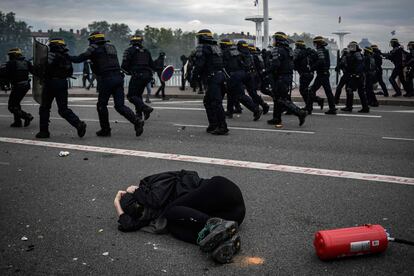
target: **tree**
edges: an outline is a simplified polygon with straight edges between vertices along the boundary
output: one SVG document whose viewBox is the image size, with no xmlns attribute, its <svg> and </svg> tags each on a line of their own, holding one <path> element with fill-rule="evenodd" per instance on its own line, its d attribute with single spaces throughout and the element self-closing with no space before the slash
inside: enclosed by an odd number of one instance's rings
<svg viewBox="0 0 414 276">
<path fill-rule="evenodd" d="M 91 32 L 97 31 L 105 34 L 109 32 L 110 28 L 110 24 L 106 21 L 95 21 L 88 25 L 88 28 L 90 31 Z"/>
<path fill-rule="evenodd" d="M 18 47 L 22 49 L 26 55 L 31 56 L 31 26 L 28 26 L 26 22 L 20 21 L 16 21 L 15 17 L 15 13 L 11 12 L 6 14 L 0 11 L 0 61 L 4 61 L 7 60 L 7 53 L 10 48 Z"/>
</svg>

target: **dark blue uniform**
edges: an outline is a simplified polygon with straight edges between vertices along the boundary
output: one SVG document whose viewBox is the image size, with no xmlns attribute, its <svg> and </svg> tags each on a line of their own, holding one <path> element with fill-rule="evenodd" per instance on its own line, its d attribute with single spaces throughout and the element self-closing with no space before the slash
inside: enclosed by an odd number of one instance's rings
<svg viewBox="0 0 414 276">
<path fill-rule="evenodd" d="M 394 68 L 390 77 L 389 76 L 389 80 L 394 89 L 396 93 L 392 96 L 398 96 L 402 95 L 401 90 L 397 83 L 395 79 L 398 77 L 403 86 L 406 91 L 407 94 L 411 95 L 413 92 L 407 84 L 404 74 L 404 59 L 406 58 L 407 54 L 404 50 L 402 46 L 398 45 L 392 49 L 390 53 L 386 54 L 382 54 L 388 59 L 391 60 L 394 65 Z"/>
<path fill-rule="evenodd" d="M 383 80 L 383 70 L 382 65 L 383 63 L 381 51 L 378 49 L 373 49 L 374 51 L 374 56 L 376 67 L 376 80 L 380 86 L 382 90 L 385 97 L 388 97 L 389 95 L 387 87 Z"/>
</svg>

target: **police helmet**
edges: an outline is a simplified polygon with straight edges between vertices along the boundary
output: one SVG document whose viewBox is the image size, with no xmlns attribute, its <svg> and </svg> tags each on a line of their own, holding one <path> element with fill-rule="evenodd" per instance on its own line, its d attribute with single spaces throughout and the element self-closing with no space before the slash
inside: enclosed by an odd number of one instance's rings
<svg viewBox="0 0 414 276">
<path fill-rule="evenodd" d="M 397 38 L 392 38 L 390 41 L 391 48 L 392 47 L 396 47 L 400 46 L 400 44 Z"/>
<path fill-rule="evenodd" d="M 133 45 L 141 45 L 143 43 L 144 37 L 142 35 L 138 34 L 136 35 L 134 35 L 130 37 L 130 44 Z"/>
<path fill-rule="evenodd" d="M 214 41 L 213 34 L 210 30 L 206 29 L 202 29 L 196 33 L 196 37 L 198 38 L 199 43 L 207 42 Z"/>
<path fill-rule="evenodd" d="M 321 46 L 326 46 L 328 45 L 324 38 L 321 36 L 316 36 L 313 40 L 314 45 L 318 46 L 316 47 Z"/>
<path fill-rule="evenodd" d="M 407 46 L 408 49 L 413 50 L 414 48 L 414 41 L 410 41 Z"/>
<path fill-rule="evenodd" d="M 364 50 L 365 53 L 372 54 L 373 52 L 373 51 L 372 47 L 365 47 Z"/>
<path fill-rule="evenodd" d="M 299 48 L 303 48 L 307 46 L 306 45 L 304 41 L 302 40 L 298 40 L 295 42 L 295 46 Z"/>
<path fill-rule="evenodd" d="M 274 44 L 277 45 L 289 45 L 288 36 L 283 32 L 277 32 L 273 35 L 274 39 Z"/>
<path fill-rule="evenodd" d="M 52 51 L 68 51 L 66 47 L 66 44 L 63 38 L 51 38 L 48 43 L 49 47 Z"/>
<path fill-rule="evenodd" d="M 225 38 L 221 40 L 220 43 L 219 42 L 221 48 L 224 48 L 229 47 L 234 45 L 234 44 L 230 39 L 226 38 Z"/>
<path fill-rule="evenodd" d="M 95 44 L 107 42 L 107 40 L 105 38 L 105 34 L 101 33 L 102 32 L 94 31 L 96 32 L 93 32 L 89 35 L 88 39 L 91 44 Z"/>
<path fill-rule="evenodd" d="M 10 56 L 14 56 L 17 57 L 22 55 L 22 50 L 19 48 L 13 48 L 9 49 L 9 50 L 7 54 Z"/>
<path fill-rule="evenodd" d="M 350 52 L 353 52 L 360 51 L 360 49 L 359 44 L 355 41 L 353 41 L 349 43 L 347 48 L 348 48 Z"/>
</svg>

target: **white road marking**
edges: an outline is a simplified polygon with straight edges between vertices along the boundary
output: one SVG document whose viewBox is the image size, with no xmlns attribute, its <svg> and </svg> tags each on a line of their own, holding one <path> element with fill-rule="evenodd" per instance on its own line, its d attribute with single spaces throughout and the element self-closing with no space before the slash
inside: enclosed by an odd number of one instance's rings
<svg viewBox="0 0 414 276">
<path fill-rule="evenodd" d="M 394 140 L 409 141 L 414 141 L 414 139 L 410 138 L 406 138 L 390 137 L 382 137 L 382 139 L 389 140 Z"/>
<path fill-rule="evenodd" d="M 142 151 L 92 146 L 41 141 L 37 140 L 29 140 L 14 138 L 0 137 L 0 142 L 18 144 L 73 150 L 75 150 L 102 153 L 107 153 L 121 155 L 165 160 L 186 162 L 233 167 L 253 169 L 282 172 L 321 176 L 360 180 L 408 185 L 414 186 L 414 178 L 363 173 L 344 171 L 323 169 L 303 167 L 265 163 L 234 160 L 214 158 L 165 153 Z"/>
<path fill-rule="evenodd" d="M 253 128 L 239 127 L 234 127 L 228 126 L 229 129 L 238 130 L 256 131 L 269 132 L 278 132 L 289 133 L 308 134 L 315 134 L 315 132 L 303 131 L 286 130 L 270 129 Z M 203 128 L 207 128 L 207 126 L 205 125 L 197 125 L 179 124 L 175 124 L 174 122 L 174 126 L 185 127 Z"/>
<path fill-rule="evenodd" d="M 382 118 L 382 116 L 378 115 L 365 115 L 353 114 L 349 114 L 337 113 L 337 115 L 329 115 L 322 113 L 317 113 L 313 112 L 312 115 L 325 116 L 330 116 L 335 117 L 333 116 L 344 117 L 350 117 L 367 118 Z"/>
<path fill-rule="evenodd" d="M 7 166 L 11 164 L 8 162 L 0 162 L 0 165 L 4 165 Z"/>
<path fill-rule="evenodd" d="M 403 113 L 410 114 L 414 113 L 414 110 L 372 110 L 373 112 L 386 113 Z"/>
</svg>

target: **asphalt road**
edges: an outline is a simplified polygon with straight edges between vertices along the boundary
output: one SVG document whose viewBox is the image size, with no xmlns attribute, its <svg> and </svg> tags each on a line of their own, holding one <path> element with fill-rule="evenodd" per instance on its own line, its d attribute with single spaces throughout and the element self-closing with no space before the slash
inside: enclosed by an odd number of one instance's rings
<svg viewBox="0 0 414 276">
<path fill-rule="evenodd" d="M 137 138 L 131 126 L 111 108 L 112 138 L 97 138 L 94 132 L 99 129 L 94 99 L 82 98 L 70 98 L 72 109 L 88 123 L 87 135 L 81 139 L 76 136 L 76 131 L 66 122 L 60 118 L 54 105 L 52 113 L 50 142 L 149 152 L 191 155 L 195 160 L 200 157 L 221 158 L 227 162 L 246 161 L 301 167 L 300 173 L 218 164 L 176 161 L 165 158 L 144 158 L 125 154 L 83 150 L 71 150 L 68 157 L 57 157 L 60 149 L 45 145 L 41 146 L 0 142 L 0 274 L 50 275 L 122 275 L 383 275 L 397 274 L 414 275 L 414 247 L 391 243 L 386 252 L 378 255 L 352 258 L 323 263 L 315 255 L 312 242 L 314 233 L 318 230 L 366 224 L 381 224 L 397 237 L 414 240 L 414 185 L 375 181 L 376 174 L 414 179 L 414 109 L 406 107 L 380 106 L 367 115 L 325 116 L 317 109 L 301 128 L 294 116 L 284 116 L 284 127 L 281 132 L 266 124 L 270 114 L 255 123 L 248 111 L 227 122 L 231 126 L 230 135 L 218 137 L 205 133 L 206 118 L 201 101 L 182 101 L 154 102 L 155 111 L 145 126 L 144 134 Z M 117 191 L 135 183 L 145 176 L 163 171 L 180 169 L 195 170 L 204 178 L 220 175 L 227 177 L 239 185 L 243 193 L 247 209 L 246 219 L 241 227 L 242 249 L 232 264 L 216 265 L 194 245 L 184 243 L 168 235 L 154 235 L 141 232 L 122 233 L 117 230 L 117 219 L 113 206 L 113 199 Z M 12 118 L 6 109 L 7 98 L 0 98 L 0 137 L 17 138 L 37 141 L 34 136 L 38 130 L 38 115 L 30 127 L 19 129 L 9 128 Z M 367 180 L 309 174 L 303 167 L 368 174 Z M 23 108 L 33 114 L 38 114 L 38 106 L 29 98 L 24 98 Z M 251 262 L 251 257 L 258 258 L 259 263 Z"/>
</svg>

